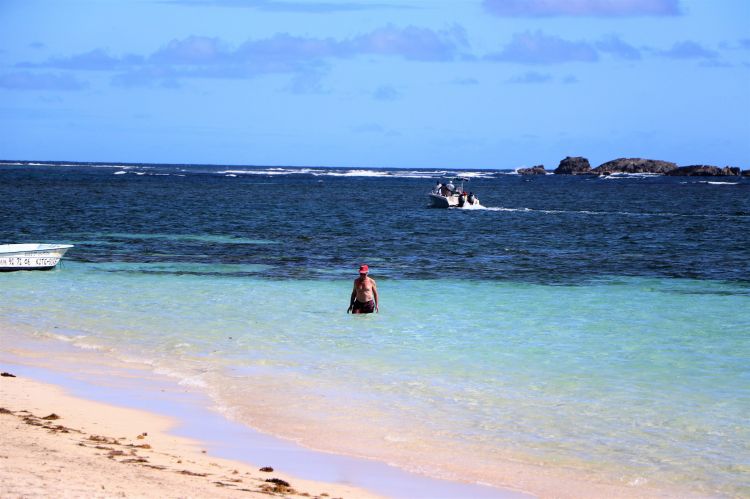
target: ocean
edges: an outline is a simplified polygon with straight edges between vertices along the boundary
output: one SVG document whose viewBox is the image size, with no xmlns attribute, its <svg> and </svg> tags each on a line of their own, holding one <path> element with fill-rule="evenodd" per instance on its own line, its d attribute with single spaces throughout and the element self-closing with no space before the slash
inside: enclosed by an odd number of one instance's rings
<svg viewBox="0 0 750 499">
<path fill-rule="evenodd" d="M 750 179 L 652 176 L 519 176 L 508 170 L 371 169 L 170 165 L 5 165 L 0 165 L 0 243 L 69 243 L 75 245 L 55 271 L 0 273 L 0 322 L 37 341 L 66 344 L 86 353 L 144 367 L 207 394 L 219 412 L 233 420 L 315 449 L 376 459 L 431 476 L 501 485 L 513 484 L 512 475 L 542 471 L 550 481 L 577 477 L 633 490 L 685 491 L 706 496 L 748 496 L 750 487 Z M 429 209 L 426 195 L 439 178 L 466 177 L 465 190 L 475 192 L 483 206 L 477 209 Z M 359 263 L 367 263 L 380 291 L 380 314 L 359 317 L 345 314 Z"/>
</svg>

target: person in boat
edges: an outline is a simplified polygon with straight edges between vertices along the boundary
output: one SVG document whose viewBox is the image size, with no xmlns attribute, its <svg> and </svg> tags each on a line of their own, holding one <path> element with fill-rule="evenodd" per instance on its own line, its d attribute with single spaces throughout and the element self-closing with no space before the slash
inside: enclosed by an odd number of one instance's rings
<svg viewBox="0 0 750 499">
<path fill-rule="evenodd" d="M 468 195 L 467 202 L 468 200 L 469 205 L 473 205 L 476 204 L 477 199 L 476 198 L 473 193 L 474 192 L 470 192 Z"/>
<path fill-rule="evenodd" d="M 459 196 L 458 201 L 458 207 L 460 208 L 464 206 L 466 204 L 467 200 L 467 196 L 466 192 L 462 192 Z"/>
<path fill-rule="evenodd" d="M 436 185 L 432 192 L 434 193 L 432 194 L 439 194 L 441 193 L 441 189 L 443 186 L 441 182 L 439 181 L 437 181 Z"/>
<path fill-rule="evenodd" d="M 440 191 L 440 195 L 441 195 L 446 197 L 451 195 L 453 190 L 449 189 L 448 184 L 442 184 Z"/>
<path fill-rule="evenodd" d="M 346 313 L 359 314 L 364 314 L 368 313 L 379 312 L 379 301 L 376 283 L 374 279 L 368 277 L 369 267 L 365 263 L 359 266 L 359 277 L 354 280 L 353 288 L 350 299 L 350 304 Z"/>
</svg>

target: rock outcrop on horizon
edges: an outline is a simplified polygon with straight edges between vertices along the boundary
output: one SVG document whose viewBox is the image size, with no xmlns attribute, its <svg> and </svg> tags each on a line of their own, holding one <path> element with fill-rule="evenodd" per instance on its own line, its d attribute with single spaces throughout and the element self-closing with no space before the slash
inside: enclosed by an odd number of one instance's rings
<svg viewBox="0 0 750 499">
<path fill-rule="evenodd" d="M 543 165 L 537 165 L 532 167 L 526 168 L 520 168 L 515 171 L 520 175 L 545 175 L 548 173 Z"/>
<path fill-rule="evenodd" d="M 677 169 L 678 165 L 674 163 L 665 161 L 637 158 L 620 158 L 606 162 L 591 171 L 598 174 L 605 175 L 616 173 L 627 173 L 632 174 L 637 173 L 666 174 Z"/>
<path fill-rule="evenodd" d="M 691 165 L 680 167 L 667 173 L 667 175 L 674 176 L 739 176 L 743 174 L 739 167 L 731 167 L 727 166 L 722 168 L 717 166 L 707 165 Z"/>
<path fill-rule="evenodd" d="M 587 158 L 581 157 L 571 157 L 569 156 L 560 161 L 559 166 L 554 170 L 553 174 L 569 174 L 573 175 L 588 174 L 592 174 L 590 164 Z"/>
<path fill-rule="evenodd" d="M 607 175 L 620 173 L 633 174 L 657 174 L 673 176 L 739 176 L 750 177 L 750 170 L 742 171 L 739 167 L 704 165 L 697 165 L 679 166 L 675 163 L 666 161 L 637 158 L 620 158 L 606 162 L 591 170 L 588 159 L 584 157 L 573 157 L 569 156 L 560 161 L 558 168 L 554 170 L 553 174 L 582 175 Z M 547 173 L 542 164 L 531 168 L 519 169 L 518 174 Z"/>
</svg>

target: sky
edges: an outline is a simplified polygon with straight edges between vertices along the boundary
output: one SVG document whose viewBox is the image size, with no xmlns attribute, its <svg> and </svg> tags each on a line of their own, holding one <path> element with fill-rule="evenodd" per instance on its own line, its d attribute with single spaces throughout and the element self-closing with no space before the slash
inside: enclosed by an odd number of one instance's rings
<svg viewBox="0 0 750 499">
<path fill-rule="evenodd" d="M 502 169 L 543 164 L 553 170 L 564 156 L 586 156 L 594 166 L 618 157 L 638 157 L 690 164 L 730 165 L 750 169 L 750 0 L 737 0 L 0 0 L 0 159 L 243 165 Z"/>
</svg>

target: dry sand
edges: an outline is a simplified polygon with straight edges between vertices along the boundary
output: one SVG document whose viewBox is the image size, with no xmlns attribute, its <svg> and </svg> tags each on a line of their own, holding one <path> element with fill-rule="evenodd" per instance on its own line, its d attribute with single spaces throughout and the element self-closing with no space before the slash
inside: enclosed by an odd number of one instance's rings
<svg viewBox="0 0 750 499">
<path fill-rule="evenodd" d="M 196 441 L 170 435 L 167 431 L 176 423 L 169 418 L 142 411 L 119 407 L 72 397 L 58 387 L 18 377 L 2 376 L 0 380 L 0 498 L 29 497 L 266 497 L 270 495 L 285 497 L 320 497 L 373 498 L 378 496 L 363 490 L 344 485 L 302 480 L 277 472 L 259 472 L 262 463 L 254 466 L 209 456 Z"/>
</svg>

